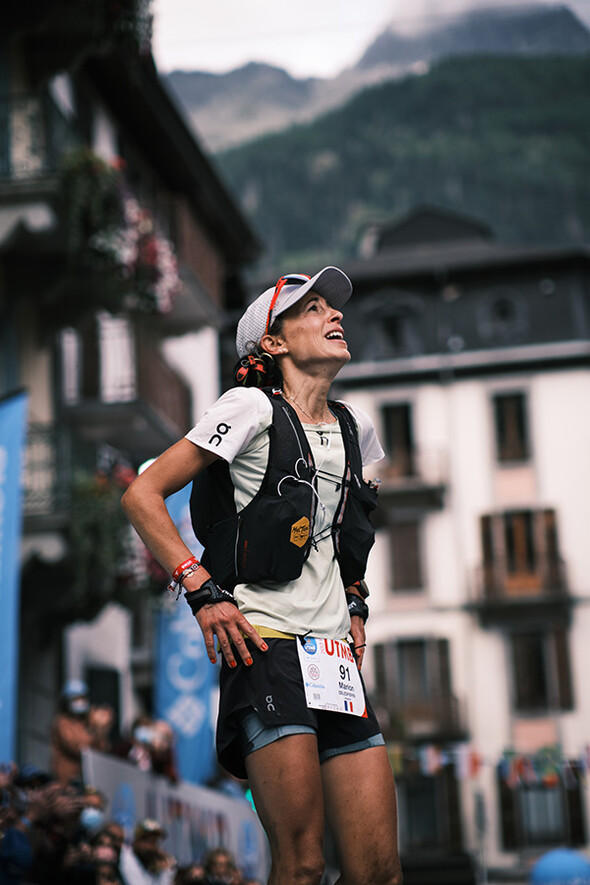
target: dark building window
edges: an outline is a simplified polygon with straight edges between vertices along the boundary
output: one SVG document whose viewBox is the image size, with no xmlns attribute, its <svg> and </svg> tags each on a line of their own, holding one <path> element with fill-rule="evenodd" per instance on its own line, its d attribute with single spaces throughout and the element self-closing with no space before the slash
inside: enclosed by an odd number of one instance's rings
<svg viewBox="0 0 590 885">
<path fill-rule="evenodd" d="M 567 633 L 562 627 L 551 630 L 526 631 L 513 633 L 510 637 L 515 709 L 519 712 L 526 713 L 547 712 L 553 710 L 567 710 L 573 708 L 573 698 Z"/>
<path fill-rule="evenodd" d="M 405 850 L 420 850 L 437 848 L 442 844 L 441 827 L 437 812 L 437 783 L 433 777 L 417 776 L 398 785 L 400 809 L 400 841 L 403 845 Z"/>
<path fill-rule="evenodd" d="M 413 476 L 415 472 L 415 451 L 412 424 L 412 406 L 408 403 L 400 403 L 393 405 L 388 405 L 382 410 L 386 451 L 389 461 L 389 470 L 391 475 L 398 477 L 404 477 Z"/>
<path fill-rule="evenodd" d="M 397 641 L 376 645 L 374 650 L 376 693 L 380 703 L 391 706 L 400 703 L 404 705 L 435 701 L 450 697 L 452 692 L 450 666 L 450 651 L 448 639 L 418 638 Z"/>
<path fill-rule="evenodd" d="M 421 857 L 423 852 L 434 851 L 455 854 L 463 850 L 460 797 L 454 765 L 446 765 L 437 776 L 415 775 L 399 775 L 398 780 L 398 792 L 400 831 L 400 847 L 402 852 L 410 854 L 415 852 Z"/>
<path fill-rule="evenodd" d="M 414 640 L 410 641 L 399 641 L 398 646 L 399 690 L 401 700 L 411 702 L 422 701 L 428 698 L 429 693 L 427 659 L 427 643 L 422 640 Z"/>
<path fill-rule="evenodd" d="M 507 572 L 511 575 L 529 575 L 535 572 L 536 566 L 536 561 L 533 531 L 533 513 L 529 510 L 519 512 L 510 512 L 503 515 Z"/>
<path fill-rule="evenodd" d="M 536 510 L 510 511 L 499 514 L 481 516 L 482 561 L 485 591 L 487 595 L 504 596 L 533 595 L 539 593 L 556 593 L 564 589 L 562 564 L 560 559 L 555 510 Z"/>
<path fill-rule="evenodd" d="M 530 456 L 529 445 L 529 437 L 526 408 L 526 397 L 524 393 L 500 394 L 494 397 L 494 411 L 497 457 L 500 462 L 527 460 Z"/>
<path fill-rule="evenodd" d="M 504 849 L 508 851 L 529 848 L 540 848 L 561 845 L 578 846 L 586 844 L 586 829 L 579 766 L 574 762 L 569 762 L 570 779 L 567 784 L 559 780 L 554 786 L 540 782 L 528 784 L 523 783 L 510 787 L 503 776 L 502 769 L 498 767 L 498 783 L 500 798 L 502 841 Z"/>
<path fill-rule="evenodd" d="M 392 590 L 397 591 L 414 591 L 423 589 L 423 584 L 421 564 L 420 535 L 420 523 L 416 520 L 393 522 L 390 526 L 390 545 L 392 561 Z"/>
</svg>

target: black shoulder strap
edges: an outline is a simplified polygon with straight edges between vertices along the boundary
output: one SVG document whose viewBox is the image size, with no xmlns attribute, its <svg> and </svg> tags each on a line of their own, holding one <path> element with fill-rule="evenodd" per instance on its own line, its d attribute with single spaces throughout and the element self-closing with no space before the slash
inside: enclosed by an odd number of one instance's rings
<svg viewBox="0 0 590 885">
<path fill-rule="evenodd" d="M 264 387 L 262 391 L 269 398 L 273 411 L 273 417 L 269 430 L 269 455 L 265 475 L 256 497 L 268 491 L 276 494 L 276 485 L 283 476 L 297 471 L 300 478 L 309 479 L 314 464 L 310 446 L 300 421 L 295 411 L 286 401 L 279 390 Z M 228 462 L 217 460 L 194 478 L 190 501 L 191 520 L 196 537 L 203 546 L 207 547 L 211 527 L 236 511 L 233 485 Z"/>
<path fill-rule="evenodd" d="M 343 441 L 346 455 L 347 465 L 349 465 L 352 474 L 360 478 L 362 475 L 362 461 L 357 424 L 350 410 L 341 402 L 329 400 L 328 404 L 332 412 L 337 418 L 340 424 Z"/>
<path fill-rule="evenodd" d="M 266 491 L 270 485 L 272 493 L 276 493 L 276 480 L 286 475 L 295 473 L 301 478 L 309 479 L 309 473 L 313 470 L 314 463 L 310 445 L 300 421 L 295 411 L 287 402 L 279 390 L 268 388 L 263 388 L 263 392 L 269 397 L 273 410 L 273 419 L 269 429 L 270 446 L 267 470 L 259 493 Z"/>
</svg>

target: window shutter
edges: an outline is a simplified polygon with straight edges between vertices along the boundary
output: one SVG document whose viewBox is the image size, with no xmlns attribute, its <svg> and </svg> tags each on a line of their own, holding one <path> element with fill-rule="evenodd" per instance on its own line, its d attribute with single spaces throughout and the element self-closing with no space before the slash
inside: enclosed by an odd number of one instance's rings
<svg viewBox="0 0 590 885">
<path fill-rule="evenodd" d="M 565 801 L 567 810 L 569 826 L 569 844 L 573 846 L 584 846 L 587 842 L 586 828 L 583 807 L 583 800 L 580 779 L 581 772 L 580 767 L 576 762 L 570 763 L 573 776 L 576 778 L 576 785 L 571 789 L 565 789 Z"/>
<path fill-rule="evenodd" d="M 560 560 L 555 510 L 549 509 L 545 509 L 542 514 L 547 567 L 547 576 L 549 592 L 553 593 L 561 589 Z"/>
<path fill-rule="evenodd" d="M 412 426 L 412 407 L 410 403 L 403 403 L 385 407 L 383 411 L 386 446 L 390 462 L 391 475 L 399 477 L 405 477 L 414 475 L 414 446 Z"/>
<path fill-rule="evenodd" d="M 463 839 L 461 815 L 460 800 L 454 764 L 443 767 L 443 780 L 446 800 L 447 814 L 448 847 L 450 852 L 459 853 L 463 850 Z"/>
<path fill-rule="evenodd" d="M 501 766 L 497 766 L 497 777 L 499 793 L 501 824 L 502 845 L 505 851 L 511 851 L 520 848 L 522 841 L 518 822 L 517 791 L 510 788 L 505 782 L 502 776 Z"/>
<path fill-rule="evenodd" d="M 391 526 L 390 533 L 393 564 L 393 584 L 394 590 L 417 590 L 423 587 L 420 558 L 420 524 L 416 521 L 409 522 L 394 522 Z"/>
<path fill-rule="evenodd" d="M 483 566 L 483 586 L 486 597 L 494 595 L 494 559 L 495 561 L 494 551 L 492 516 L 488 515 L 483 515 L 480 520 Z"/>
<path fill-rule="evenodd" d="M 443 698 L 448 699 L 451 695 L 450 651 L 449 648 L 449 640 L 445 638 L 436 640 L 437 652 L 438 691 Z"/>
<path fill-rule="evenodd" d="M 380 703 L 383 704 L 386 698 L 386 688 L 387 682 L 386 678 L 384 644 L 378 644 L 374 646 L 375 685 L 377 697 Z"/>
<path fill-rule="evenodd" d="M 555 659 L 559 708 L 563 710 L 571 710 L 574 705 L 570 663 L 567 631 L 563 628 L 557 628 L 554 633 Z"/>
</svg>

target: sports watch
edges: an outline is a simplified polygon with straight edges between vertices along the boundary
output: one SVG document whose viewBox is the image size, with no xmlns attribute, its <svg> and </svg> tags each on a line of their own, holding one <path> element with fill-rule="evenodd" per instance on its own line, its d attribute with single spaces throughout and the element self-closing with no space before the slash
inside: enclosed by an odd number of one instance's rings
<svg viewBox="0 0 590 885">
<path fill-rule="evenodd" d="M 238 604 L 233 595 L 229 592 L 223 589 L 210 577 L 197 589 L 193 591 L 186 591 L 184 595 L 194 615 L 205 605 L 223 602 L 229 602 L 237 607 Z"/>
<path fill-rule="evenodd" d="M 355 594 L 346 592 L 346 598 L 350 617 L 351 616 L 359 616 L 366 622 L 369 615 L 369 608 L 365 601 Z"/>
</svg>

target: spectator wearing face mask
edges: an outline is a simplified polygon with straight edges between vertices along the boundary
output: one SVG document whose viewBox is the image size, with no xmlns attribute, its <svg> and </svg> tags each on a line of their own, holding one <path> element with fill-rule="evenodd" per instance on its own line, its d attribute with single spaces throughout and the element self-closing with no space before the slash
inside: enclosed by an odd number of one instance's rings
<svg viewBox="0 0 590 885">
<path fill-rule="evenodd" d="M 125 842 L 125 834 L 123 826 L 114 820 L 108 820 L 104 825 L 101 831 L 101 835 L 109 839 L 116 855 L 116 863 L 119 864 L 120 857 L 122 848 Z"/>
<path fill-rule="evenodd" d="M 208 885 L 238 885 L 241 881 L 241 877 L 237 869 L 233 856 L 230 851 L 222 847 L 211 849 L 204 862 L 205 877 L 204 882 Z"/>
<path fill-rule="evenodd" d="M 23 876 L 33 867 L 33 854 L 31 840 L 31 819 L 26 817 L 28 802 L 23 790 L 17 786 L 18 773 L 15 764 L 0 764 L 0 885 L 20 885 Z"/>
<path fill-rule="evenodd" d="M 135 764 L 140 770 L 149 771 L 167 778 L 174 784 L 178 782 L 178 775 L 176 767 L 174 752 L 174 732 L 168 723 L 163 720 L 155 720 L 146 715 L 141 715 L 133 723 L 129 736 L 118 743 L 114 750 L 115 755 L 120 756 Z"/>
<path fill-rule="evenodd" d="M 151 744 L 154 736 L 153 719 L 149 716 L 142 714 L 135 719 L 127 736 L 123 737 L 114 747 L 114 754 L 129 761 L 143 771 L 152 771 L 152 763 Z"/>
<path fill-rule="evenodd" d="M 107 706 L 99 706 L 91 707 L 87 685 L 80 680 L 69 680 L 63 687 L 60 699 L 60 707 L 53 721 L 51 731 L 51 769 L 58 782 L 67 783 L 73 780 L 81 781 L 81 752 L 89 748 L 105 751 L 109 748 L 108 735 L 113 723 L 113 710 Z"/>
<path fill-rule="evenodd" d="M 205 874 L 203 865 L 197 863 L 185 866 L 178 869 L 174 880 L 174 885 L 206 885 Z"/>
<path fill-rule="evenodd" d="M 173 885 L 176 865 L 176 860 L 161 847 L 160 842 L 167 834 L 157 821 L 150 819 L 146 819 L 137 825 L 132 846 L 124 845 L 121 851 L 119 870 L 125 885 Z"/>
</svg>

